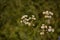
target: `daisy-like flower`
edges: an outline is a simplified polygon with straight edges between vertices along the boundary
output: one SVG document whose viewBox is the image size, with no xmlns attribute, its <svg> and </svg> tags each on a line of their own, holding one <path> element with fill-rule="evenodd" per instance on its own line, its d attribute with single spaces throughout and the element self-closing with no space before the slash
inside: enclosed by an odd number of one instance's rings
<svg viewBox="0 0 60 40">
<path fill-rule="evenodd" d="M 44 35 L 44 32 L 40 32 L 40 35 Z"/>
</svg>

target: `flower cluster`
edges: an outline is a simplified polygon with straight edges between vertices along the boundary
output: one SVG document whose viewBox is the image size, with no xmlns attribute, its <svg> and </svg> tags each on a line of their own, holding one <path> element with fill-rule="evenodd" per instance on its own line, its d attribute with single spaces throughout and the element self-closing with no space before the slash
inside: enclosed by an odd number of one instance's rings
<svg viewBox="0 0 60 40">
<path fill-rule="evenodd" d="M 43 17 L 47 18 L 51 18 L 53 15 L 53 13 L 49 11 L 45 11 L 44 13 L 43 11 L 43 15 L 46 15 Z"/>
<path fill-rule="evenodd" d="M 54 32 L 54 28 L 53 30 L 52 26 L 48 26 L 44 24 L 41 25 L 41 30 L 40 35 L 44 35 L 44 33 L 49 32 Z"/>
<path fill-rule="evenodd" d="M 40 35 L 43 35 L 48 32 L 54 32 L 54 28 L 53 30 L 52 26 L 46 26 L 52 23 L 50 23 L 50 22 L 53 15 L 53 13 L 49 11 L 47 11 L 43 12 L 43 13 L 45 20 L 44 20 L 46 24 L 47 22 L 47 25 L 43 24 L 41 26 L 41 30 Z M 46 18 L 47 18 L 47 19 L 46 20 Z"/>
<path fill-rule="evenodd" d="M 34 15 L 28 16 L 29 15 L 24 15 L 21 17 L 21 21 L 20 22 L 25 24 L 26 25 L 30 26 L 33 25 L 34 26 L 33 20 L 34 22 L 36 19 Z"/>
</svg>

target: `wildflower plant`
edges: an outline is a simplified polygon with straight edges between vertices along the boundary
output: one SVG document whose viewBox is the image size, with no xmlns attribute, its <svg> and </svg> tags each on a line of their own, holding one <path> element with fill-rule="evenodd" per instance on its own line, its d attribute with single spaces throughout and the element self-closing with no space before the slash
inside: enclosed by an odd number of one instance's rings
<svg viewBox="0 0 60 40">
<path fill-rule="evenodd" d="M 43 13 L 45 20 L 44 19 L 45 23 L 46 24 L 42 24 L 40 28 L 41 30 L 40 35 L 45 35 L 47 33 L 54 32 L 55 31 L 54 28 L 52 28 L 51 24 L 50 26 L 51 23 L 50 22 L 53 15 L 53 13 L 49 11 L 47 11 L 43 12 Z"/>
<path fill-rule="evenodd" d="M 27 16 L 29 15 L 24 15 L 21 17 L 21 21 L 20 22 L 26 25 L 31 26 L 35 26 L 34 21 L 36 21 L 36 19 L 35 15 Z"/>
</svg>

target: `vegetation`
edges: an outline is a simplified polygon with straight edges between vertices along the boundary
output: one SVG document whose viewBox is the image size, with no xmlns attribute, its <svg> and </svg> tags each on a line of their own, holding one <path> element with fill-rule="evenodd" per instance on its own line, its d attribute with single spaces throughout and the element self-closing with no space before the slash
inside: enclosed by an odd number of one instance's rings
<svg viewBox="0 0 60 40">
<path fill-rule="evenodd" d="M 58 40 L 58 38 L 60 35 L 60 0 L 0 0 L 0 40 Z M 48 24 L 52 26 L 52 29 L 53 27 L 55 31 L 52 33 L 51 32 L 45 35 L 40 36 L 42 35 L 40 35 L 40 30 L 41 24 L 42 24 L 46 23 L 43 21 L 45 20 L 43 16 L 44 16 L 42 13 L 42 12 L 47 11 L 47 10 L 52 12 L 55 14 L 51 17 L 53 17 L 51 23 L 52 24 Z M 27 16 L 35 15 L 36 17 L 36 21 L 33 22 L 35 22 L 35 26 L 29 26 L 22 23 L 20 23 L 21 19 L 21 17 L 24 15 L 29 15 Z"/>
</svg>

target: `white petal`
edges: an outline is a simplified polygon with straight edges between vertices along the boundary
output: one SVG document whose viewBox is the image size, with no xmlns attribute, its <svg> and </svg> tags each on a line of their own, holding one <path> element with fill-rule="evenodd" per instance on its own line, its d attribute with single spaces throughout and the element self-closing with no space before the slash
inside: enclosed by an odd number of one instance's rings
<svg viewBox="0 0 60 40">
<path fill-rule="evenodd" d="M 41 25 L 41 29 L 44 29 L 46 27 L 42 26 Z"/>
<path fill-rule="evenodd" d="M 53 26 L 49 26 L 49 29 L 53 28 L 51 27 Z"/>
<path fill-rule="evenodd" d="M 53 15 L 53 13 L 51 12 L 48 13 L 51 15 Z"/>
<path fill-rule="evenodd" d="M 46 15 L 49 15 L 49 13 L 50 12 L 46 11 Z"/>
<path fill-rule="evenodd" d="M 40 35 L 44 35 L 44 32 L 40 32 Z"/>
<path fill-rule="evenodd" d="M 29 21 L 31 18 L 32 17 L 29 17 Z"/>
<path fill-rule="evenodd" d="M 25 17 L 26 16 L 22 16 L 21 19 L 24 19 Z"/>
<path fill-rule="evenodd" d="M 45 14 L 45 12 L 42 13 Z"/>
<path fill-rule="evenodd" d="M 28 17 L 28 15 L 23 15 L 26 17 Z"/>
<path fill-rule="evenodd" d="M 36 20 L 36 18 L 31 18 L 34 20 Z"/>
<path fill-rule="evenodd" d="M 33 18 L 36 16 L 32 15 Z"/>
<path fill-rule="evenodd" d="M 48 29 L 48 32 L 51 32 L 52 30 L 53 29 Z"/>
<path fill-rule="evenodd" d="M 28 23 L 28 26 L 31 26 L 31 23 Z"/>
<path fill-rule="evenodd" d="M 47 28 L 47 25 L 45 25 L 45 28 Z"/>
</svg>

